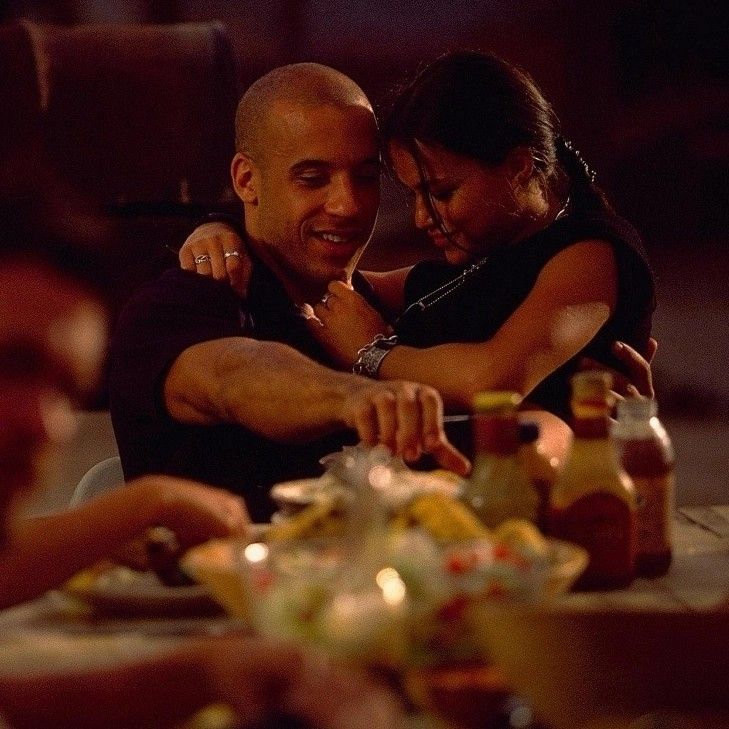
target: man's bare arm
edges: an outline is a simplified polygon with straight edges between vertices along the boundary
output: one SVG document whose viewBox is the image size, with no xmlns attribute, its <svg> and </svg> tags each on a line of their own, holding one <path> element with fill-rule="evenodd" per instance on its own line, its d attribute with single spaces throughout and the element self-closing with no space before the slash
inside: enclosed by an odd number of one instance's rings
<svg viewBox="0 0 729 729">
<path fill-rule="evenodd" d="M 441 398 L 433 388 L 404 381 L 380 382 L 331 370 L 314 362 L 287 345 L 274 342 L 264 342 L 243 337 L 230 337 L 197 344 L 183 351 L 172 365 L 164 384 L 165 404 L 171 416 L 181 422 L 195 424 L 238 423 L 264 436 L 283 442 L 302 442 L 342 429 L 354 429 L 365 444 L 384 443 L 395 453 L 413 461 L 424 452 L 431 452 L 442 466 L 465 474 L 469 464 L 448 442 L 443 431 Z"/>
</svg>

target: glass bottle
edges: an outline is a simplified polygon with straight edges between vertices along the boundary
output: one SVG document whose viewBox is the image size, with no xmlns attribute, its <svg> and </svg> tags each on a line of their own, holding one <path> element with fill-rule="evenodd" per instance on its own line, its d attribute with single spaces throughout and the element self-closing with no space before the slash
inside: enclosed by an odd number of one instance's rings
<svg viewBox="0 0 729 729">
<path fill-rule="evenodd" d="M 548 528 L 548 519 L 550 495 L 558 474 L 556 459 L 550 459 L 539 442 L 540 429 L 538 423 L 531 421 L 519 422 L 519 457 L 528 478 L 538 496 L 536 523 L 542 532 L 546 532 Z"/>
<path fill-rule="evenodd" d="M 650 577 L 662 575 L 668 571 L 672 558 L 671 520 L 675 502 L 674 453 L 670 439 L 658 418 L 656 401 L 643 398 L 629 398 L 618 403 L 618 421 L 613 424 L 612 433 L 622 465 L 634 482 L 638 506 L 637 518 L 638 524 L 636 570 L 639 575 Z"/>
<path fill-rule="evenodd" d="M 574 438 L 563 469 L 552 490 L 550 512 L 550 533 L 557 538 L 576 543 L 584 547 L 590 556 L 588 566 L 576 585 L 577 589 L 609 589 L 627 586 L 634 578 L 637 529 L 636 524 L 636 502 L 633 484 L 621 465 L 609 433 L 609 414 L 612 402 L 610 391 L 612 379 L 609 373 L 598 371 L 578 372 L 572 379 L 572 406 Z"/>
<path fill-rule="evenodd" d="M 473 421 L 474 455 L 473 470 L 464 490 L 463 499 L 475 512 L 487 527 L 494 528 L 508 518 L 522 518 L 534 522 L 537 512 L 538 496 L 528 479 L 518 455 L 519 447 L 517 408 L 521 400 L 517 392 L 492 391 L 476 394 L 473 402 L 474 416 Z"/>
</svg>

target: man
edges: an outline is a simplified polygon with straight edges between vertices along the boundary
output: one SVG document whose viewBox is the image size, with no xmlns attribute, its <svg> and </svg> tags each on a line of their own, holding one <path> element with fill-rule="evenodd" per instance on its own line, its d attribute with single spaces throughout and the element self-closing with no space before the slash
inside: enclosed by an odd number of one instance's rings
<svg viewBox="0 0 729 729">
<path fill-rule="evenodd" d="M 367 286 L 353 268 L 372 231 L 379 203 L 379 157 L 376 125 L 371 106 L 361 89 L 342 73 L 317 64 L 297 64 L 276 69 L 257 81 L 242 98 L 236 116 L 236 153 L 231 166 L 233 185 L 244 206 L 246 234 L 255 269 L 243 300 L 227 286 L 186 271 L 172 270 L 140 291 L 124 309 L 113 344 L 109 392 L 112 418 L 126 477 L 155 472 L 183 475 L 243 492 L 253 519 L 267 519 L 272 511 L 267 489 L 277 481 L 320 473 L 318 459 L 347 443 L 347 428 L 368 444 L 382 442 L 411 461 L 430 451 L 443 466 L 465 474 L 467 462 L 447 441 L 442 430 L 442 400 L 432 388 L 405 382 L 378 383 L 325 368 L 327 357 L 311 336 L 304 321 L 308 302 L 322 298 L 331 279 L 349 280 L 365 294 Z"/>
<path fill-rule="evenodd" d="M 165 477 L 146 477 L 101 497 L 80 508 L 35 520 L 22 520 L 17 513 L 18 501 L 40 483 L 58 448 L 72 434 L 73 401 L 85 398 L 97 381 L 105 340 L 103 307 L 94 288 L 106 284 L 90 253 L 44 225 L 61 203 L 38 206 L 35 201 L 53 197 L 53 182 L 36 174 L 33 197 L 10 193 L 0 178 L 0 251 L 4 260 L 0 273 L 0 605 L 6 606 L 60 584 L 75 571 L 98 560 L 154 524 L 164 524 L 174 529 L 183 544 L 192 544 L 214 536 L 243 535 L 248 520 L 239 498 L 219 490 Z M 345 670 L 301 649 L 260 640 L 232 637 L 188 642 L 181 648 L 151 654 L 142 660 L 96 669 L 23 673 L 0 669 L 0 726 L 6 719 L 15 729 L 45 727 L 174 727 L 208 704 L 221 701 L 230 705 L 240 717 L 240 726 L 251 727 L 293 716 L 319 728 L 398 726 L 401 715 L 393 697 L 360 674 Z M 37 650 L 38 643 L 28 639 L 27 653 Z"/>
</svg>

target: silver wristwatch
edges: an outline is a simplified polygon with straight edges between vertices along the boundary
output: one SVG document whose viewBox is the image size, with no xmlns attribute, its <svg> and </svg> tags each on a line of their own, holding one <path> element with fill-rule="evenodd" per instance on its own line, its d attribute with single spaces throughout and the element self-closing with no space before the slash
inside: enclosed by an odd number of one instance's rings
<svg viewBox="0 0 729 729">
<path fill-rule="evenodd" d="M 387 337 L 379 333 L 373 341 L 359 350 L 357 358 L 352 367 L 352 373 L 372 378 L 376 378 L 383 359 L 398 343 L 398 337 L 395 335 Z"/>
</svg>

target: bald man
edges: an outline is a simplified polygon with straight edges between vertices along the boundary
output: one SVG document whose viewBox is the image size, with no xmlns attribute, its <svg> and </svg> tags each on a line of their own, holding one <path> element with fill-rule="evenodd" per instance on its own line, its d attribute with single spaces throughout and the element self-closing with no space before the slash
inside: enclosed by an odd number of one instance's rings
<svg viewBox="0 0 729 729">
<path fill-rule="evenodd" d="M 374 227 L 378 207 L 380 166 L 376 125 L 371 105 L 360 88 L 345 75 L 319 64 L 298 64 L 278 68 L 254 83 L 242 98 L 236 114 L 236 152 L 231 165 L 232 184 L 244 207 L 247 242 L 254 269 L 244 298 L 224 283 L 174 268 L 139 291 L 123 311 L 111 349 L 110 397 L 111 413 L 126 478 L 154 472 L 182 475 L 242 493 L 254 520 L 267 520 L 272 510 L 267 491 L 277 481 L 320 474 L 319 458 L 351 442 L 384 443 L 410 460 L 428 451 L 445 467 L 464 473 L 469 465 L 444 437 L 440 396 L 431 388 L 407 382 L 378 382 L 328 369 L 328 357 L 310 335 L 304 319 L 310 309 L 306 302 L 320 299 L 333 279 L 351 281 L 355 288 L 372 301 L 371 290 L 353 268 Z"/>
</svg>

